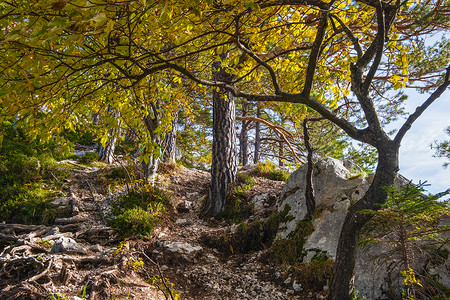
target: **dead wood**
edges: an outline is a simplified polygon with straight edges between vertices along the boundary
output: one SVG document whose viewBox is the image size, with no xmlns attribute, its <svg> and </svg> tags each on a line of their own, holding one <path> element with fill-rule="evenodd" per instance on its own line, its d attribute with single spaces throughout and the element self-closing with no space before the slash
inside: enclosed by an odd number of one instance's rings
<svg viewBox="0 0 450 300">
<path fill-rule="evenodd" d="M 58 224 L 56 225 L 62 224 L 60 225 L 69 224 L 75 224 L 88 221 L 90 219 L 86 218 L 80 218 L 73 217 L 69 218 L 57 218 L 54 220 L 54 224 Z"/>
</svg>

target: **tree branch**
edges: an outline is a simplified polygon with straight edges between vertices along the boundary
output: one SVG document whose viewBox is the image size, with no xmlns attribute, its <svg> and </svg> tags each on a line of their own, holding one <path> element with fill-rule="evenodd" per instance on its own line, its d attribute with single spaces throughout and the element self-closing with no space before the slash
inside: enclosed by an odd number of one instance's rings
<svg viewBox="0 0 450 300">
<path fill-rule="evenodd" d="M 326 31 L 328 23 L 328 19 L 329 13 L 328 11 L 322 11 L 316 35 L 311 52 L 309 56 L 309 60 L 306 72 L 305 78 L 305 82 L 302 94 L 309 97 L 314 79 L 314 74 L 316 69 L 321 47 Z"/>
<path fill-rule="evenodd" d="M 444 93 L 450 84 L 449 75 L 450 77 L 450 64 L 446 69 L 446 73 L 444 78 L 444 82 L 438 87 L 436 91 L 432 93 L 429 97 L 422 105 L 417 107 L 414 113 L 411 114 L 406 121 L 399 130 L 397 134 L 394 139 L 394 143 L 398 145 L 400 144 L 407 131 L 409 131 L 413 124 L 430 105 Z"/>
</svg>

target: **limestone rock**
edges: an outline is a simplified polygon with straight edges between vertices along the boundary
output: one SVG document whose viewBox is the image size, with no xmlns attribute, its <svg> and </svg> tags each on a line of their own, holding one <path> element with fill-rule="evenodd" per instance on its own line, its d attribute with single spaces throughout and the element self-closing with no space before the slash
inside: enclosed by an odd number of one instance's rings
<svg viewBox="0 0 450 300">
<path fill-rule="evenodd" d="M 161 246 L 160 247 L 164 248 L 165 252 L 169 252 L 172 254 L 178 255 L 182 257 L 184 259 L 188 261 L 193 261 L 197 255 L 199 255 L 203 250 L 204 249 L 200 246 L 194 246 L 190 244 L 185 242 L 171 241 L 160 241 L 157 243 Z"/>
<path fill-rule="evenodd" d="M 252 201 L 253 205 L 253 210 L 254 214 L 259 214 L 263 213 L 266 206 L 265 204 L 269 198 L 269 194 L 265 193 L 263 194 L 259 194 L 254 196 L 251 201 Z"/>
<path fill-rule="evenodd" d="M 359 168 L 348 162 L 342 162 L 335 159 L 329 158 L 320 161 L 314 166 L 313 181 L 317 211 L 319 215 L 315 217 L 312 223 L 314 231 L 306 240 L 304 246 L 306 253 L 303 263 L 308 263 L 316 254 L 325 255 L 330 258 L 335 259 L 341 228 L 351 203 L 360 200 L 369 187 L 374 177 L 365 175 Z M 388 261 L 381 259 L 384 254 L 391 252 L 392 246 L 382 243 L 357 249 L 357 254 L 355 276 L 355 287 L 361 295 L 371 299 L 384 299 L 383 297 L 391 297 L 402 296 L 392 294 L 392 290 L 401 291 L 403 280 L 398 269 L 393 270 L 392 266 L 396 265 L 392 260 Z M 280 225 L 277 238 L 285 238 L 296 229 L 298 222 L 304 219 L 307 212 L 305 197 L 306 177 L 306 166 L 302 166 L 290 176 L 282 192 L 278 205 L 278 210 L 282 211 L 287 204 L 291 209 L 288 214 L 293 219 Z M 399 174 L 394 181 L 394 186 L 398 188 L 408 184 L 409 180 Z M 444 275 L 440 282 L 448 282 L 448 276 Z M 437 268 L 436 273 L 449 273 Z"/>
<path fill-rule="evenodd" d="M 52 207 L 56 217 L 67 217 L 72 215 L 73 210 L 72 206 L 73 198 L 71 197 L 58 197 L 53 199 L 50 203 Z"/>
<path fill-rule="evenodd" d="M 352 172 L 346 168 L 342 162 L 336 159 L 328 158 L 319 161 L 314 167 L 313 176 L 313 182 L 315 193 L 316 207 L 323 209 L 331 209 L 335 206 L 336 202 L 341 202 L 356 201 L 360 199 L 369 186 L 365 176 L 351 176 Z M 280 225 L 280 229 L 278 235 L 279 238 L 286 238 L 289 233 L 295 230 L 296 224 L 304 218 L 307 212 L 305 199 L 306 177 L 306 164 L 291 174 L 281 194 L 277 210 L 282 211 L 287 204 L 291 209 L 288 215 L 293 217 L 293 219 Z"/>
<path fill-rule="evenodd" d="M 60 237 L 54 244 L 50 252 L 51 253 L 68 253 L 66 252 L 73 253 L 86 253 L 86 250 L 81 246 L 74 240 L 70 238 L 66 237 Z"/>
</svg>

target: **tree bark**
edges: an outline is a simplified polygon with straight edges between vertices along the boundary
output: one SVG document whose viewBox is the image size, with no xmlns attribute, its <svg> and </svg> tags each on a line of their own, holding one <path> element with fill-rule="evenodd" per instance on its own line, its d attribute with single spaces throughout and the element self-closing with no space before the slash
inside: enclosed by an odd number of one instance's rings
<svg viewBox="0 0 450 300">
<path fill-rule="evenodd" d="M 111 128 L 108 130 L 108 134 L 109 138 L 105 145 L 100 144 L 97 151 L 99 154 L 99 160 L 105 162 L 109 164 L 113 163 L 114 159 L 114 154 L 117 141 L 117 137 L 120 133 L 120 129 L 118 128 Z M 114 112 L 115 121 L 117 121 L 117 125 L 121 124 L 120 123 L 120 115 L 118 111 Z M 98 118 L 98 114 L 94 114 L 94 125 L 99 122 Z M 107 109 L 111 112 L 111 107 Z"/>
<path fill-rule="evenodd" d="M 98 150 L 99 156 L 99 160 L 107 163 L 110 164 L 114 161 L 114 154 L 117 141 L 116 130 L 112 129 L 113 130 L 110 129 L 108 135 L 109 133 L 110 137 L 107 142 L 105 146 L 104 146 L 100 144 Z"/>
<path fill-rule="evenodd" d="M 149 112 L 149 113 L 144 119 L 144 123 L 152 143 L 156 143 L 161 146 L 161 142 L 158 136 L 155 132 L 159 124 L 159 118 L 157 110 L 155 106 L 152 107 L 153 114 Z M 155 180 L 156 174 L 158 167 L 160 158 L 155 156 L 154 153 L 150 153 L 149 157 L 148 162 L 142 161 L 141 165 L 143 173 L 144 180 L 149 182 L 153 185 Z M 149 149 L 143 150 L 145 151 Z"/>
<path fill-rule="evenodd" d="M 163 160 L 166 162 L 175 162 L 176 160 L 176 141 L 177 131 L 178 115 L 178 111 L 176 111 L 173 116 L 171 130 L 166 134 L 165 141 Z"/>
<path fill-rule="evenodd" d="M 240 157 L 239 155 L 241 165 L 244 166 L 248 165 L 248 128 L 249 122 L 244 120 L 245 121 L 242 121 L 241 131 L 239 136 L 240 148 Z M 242 105 L 242 116 L 247 116 L 248 110 L 248 102 L 244 101 Z"/>
<path fill-rule="evenodd" d="M 386 140 L 378 148 L 378 165 L 373 182 L 362 199 L 350 207 L 342 228 L 336 254 L 336 259 L 333 278 L 330 288 L 329 300 L 346 300 L 352 298 L 353 288 L 353 277 L 356 258 L 356 253 L 359 234 L 363 226 L 371 217 L 367 214 L 361 214 L 360 211 L 368 209 L 378 209 L 377 205 L 385 202 L 387 194 L 383 187 L 392 186 L 398 171 L 398 154 L 399 146 L 391 140 Z"/>
<path fill-rule="evenodd" d="M 255 127 L 255 136 L 254 155 L 254 164 L 256 164 L 260 161 L 261 149 L 261 124 L 258 122 L 256 122 Z M 261 116 L 261 109 L 259 105 L 257 107 L 257 118 L 260 118 Z"/>
<path fill-rule="evenodd" d="M 213 93 L 213 138 L 212 153 L 211 180 L 210 191 L 205 203 L 203 214 L 207 216 L 216 217 L 225 210 L 231 186 L 234 184 L 237 172 L 237 155 L 235 117 L 235 109 L 234 96 L 229 92 L 224 89 L 214 90 Z M 226 81 L 230 81 L 230 76 L 222 69 L 215 72 L 216 80 Z M 219 64 L 215 63 L 217 69 Z"/>
<path fill-rule="evenodd" d="M 308 120 L 306 117 L 303 122 L 303 130 L 304 140 L 305 146 L 308 152 L 307 157 L 307 165 L 306 182 L 305 197 L 307 209 L 307 213 L 306 218 L 310 219 L 315 210 L 315 201 L 314 192 L 313 179 L 312 181 L 313 175 L 313 152 L 314 150 L 311 144 L 310 139 L 309 133 L 307 125 Z"/>
</svg>

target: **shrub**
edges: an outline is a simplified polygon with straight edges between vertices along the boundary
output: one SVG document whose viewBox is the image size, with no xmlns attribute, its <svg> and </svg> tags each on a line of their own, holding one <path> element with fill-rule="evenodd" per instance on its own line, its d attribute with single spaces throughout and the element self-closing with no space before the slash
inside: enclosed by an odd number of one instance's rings
<svg viewBox="0 0 450 300">
<path fill-rule="evenodd" d="M 280 223 L 288 220 L 287 214 L 290 210 L 290 208 L 287 204 L 282 212 L 274 212 L 270 217 L 265 220 L 255 220 L 249 224 L 245 223 L 239 224 L 235 233 L 225 233 L 220 236 L 211 238 L 206 236 L 204 238 L 205 244 L 218 249 L 223 252 L 228 254 L 241 253 L 247 253 L 251 251 L 255 251 L 267 248 L 271 245 L 276 235 L 278 227 Z"/>
<path fill-rule="evenodd" d="M 272 162 L 268 161 L 269 162 L 259 163 L 258 164 L 255 171 L 255 175 L 258 176 L 277 181 L 286 181 L 289 177 L 289 173 L 285 170 L 278 169 L 276 165 Z"/>
<path fill-rule="evenodd" d="M 295 265 L 300 264 L 303 260 L 303 258 L 306 254 L 304 250 L 304 245 L 307 236 L 313 232 L 313 227 L 311 221 L 300 221 L 297 225 L 296 230 L 290 233 L 287 239 L 282 239 L 275 241 L 270 250 L 271 250 L 273 257 L 277 262 L 290 265 Z"/>
<path fill-rule="evenodd" d="M 249 201 L 247 196 L 248 192 L 252 189 L 255 184 L 254 178 L 248 175 L 242 173 L 238 173 L 236 181 L 233 187 L 232 187 L 225 211 L 220 214 L 220 218 L 230 220 L 234 222 L 239 222 L 244 219 L 249 217 L 253 210 L 253 205 Z"/>
<path fill-rule="evenodd" d="M 123 234 L 141 234 L 150 235 L 154 227 L 160 224 L 163 220 L 163 213 L 168 210 L 171 206 L 168 198 L 163 190 L 147 185 L 143 186 L 145 187 L 131 189 L 128 194 L 113 203 L 112 218 L 110 221 L 111 226 L 115 227 Z"/>
<path fill-rule="evenodd" d="M 79 162 L 83 164 L 88 164 L 98 160 L 98 153 L 96 152 L 86 152 L 80 159 L 79 157 Z"/>
<path fill-rule="evenodd" d="M 161 214 L 164 210 L 162 206 L 155 206 L 155 208 L 150 207 L 145 210 L 139 207 L 127 209 L 115 219 L 111 221 L 111 225 L 117 228 L 121 233 L 126 234 L 137 234 L 150 235 L 154 227 L 158 225 L 160 220 Z"/>
<path fill-rule="evenodd" d="M 293 267 L 294 278 L 299 281 L 304 289 L 305 287 L 305 292 L 318 292 L 323 291 L 324 286 L 328 285 L 331 278 L 333 274 L 334 262 L 330 259 L 320 261 L 312 261 L 311 263 L 305 264 L 297 265 Z"/>
</svg>

